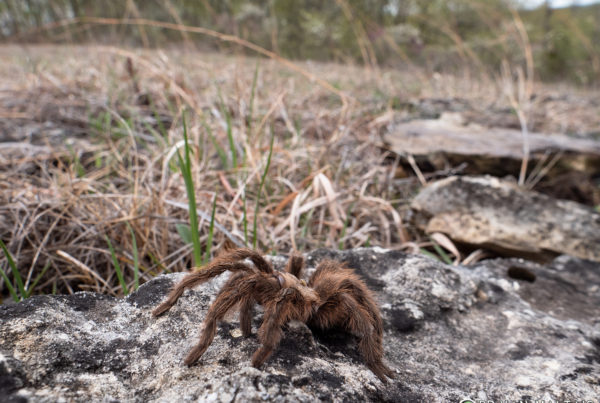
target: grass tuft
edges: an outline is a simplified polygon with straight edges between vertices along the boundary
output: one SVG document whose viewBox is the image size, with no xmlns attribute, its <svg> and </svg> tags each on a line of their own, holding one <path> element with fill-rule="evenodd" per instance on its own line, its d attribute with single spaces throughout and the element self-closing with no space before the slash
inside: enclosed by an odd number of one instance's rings
<svg viewBox="0 0 600 403">
<path fill-rule="evenodd" d="M 253 228 L 253 240 L 252 244 L 254 249 L 258 248 L 257 247 L 257 238 L 258 214 L 262 192 L 266 177 L 270 167 L 272 154 L 273 150 L 274 138 L 275 135 L 272 126 L 271 129 L 271 136 L 269 150 L 266 163 L 261 178 L 257 195 L 257 198 L 255 206 Z"/>
<path fill-rule="evenodd" d="M 249 103 L 249 110 L 247 123 L 248 131 L 248 138 L 251 139 L 253 138 L 252 131 L 253 119 L 254 105 L 256 89 L 259 69 L 259 61 L 257 60 L 253 76 L 250 98 Z"/>
<path fill-rule="evenodd" d="M 8 263 L 9 267 L 10 267 L 19 292 L 20 294 L 20 298 L 16 293 L 14 287 L 10 286 L 12 290 L 11 294 L 14 300 L 17 302 L 27 297 L 27 293 L 22 278 L 14 260 L 3 241 L 0 239 L 0 246 L 4 253 Z M 1 271 L 7 284 L 8 289 L 10 282 L 3 269 Z"/>
<path fill-rule="evenodd" d="M 192 165 L 190 157 L 190 149 L 187 132 L 187 125 L 184 111 L 182 119 L 183 121 L 184 148 L 184 160 L 181 155 L 178 149 L 177 154 L 181 173 L 184 179 L 186 191 L 188 199 L 190 228 L 190 234 L 193 247 L 194 265 L 198 265 L 203 261 L 202 257 L 202 253 L 199 236 L 198 221 L 194 184 L 192 174 Z"/>
<path fill-rule="evenodd" d="M 247 248 L 248 244 L 248 227 L 247 206 L 247 200 L 246 191 L 244 188 L 242 195 L 242 202 L 243 216 L 242 218 L 243 222 L 244 244 Z"/>
<path fill-rule="evenodd" d="M 128 288 L 119 262 L 116 253 L 112 244 L 107 235 L 105 238 L 109 248 L 112 260 L 113 266 L 124 296 L 128 295 Z"/>
<path fill-rule="evenodd" d="M 48 261 L 47 262 L 31 284 L 27 290 L 27 294 L 26 298 L 29 298 L 32 294 L 40 280 L 42 279 L 44 275 L 50 267 L 52 262 Z"/>
<path fill-rule="evenodd" d="M 11 259 L 0 253 L 3 267 L 1 293 L 6 298 L 21 300 L 33 293 L 72 293 L 83 290 L 122 295 L 158 274 L 188 270 L 191 263 L 199 266 L 228 242 L 260 249 L 267 253 L 286 253 L 291 249 L 354 248 L 370 244 L 398 250 L 425 248 L 441 261 L 458 260 L 454 251 L 435 238 L 441 254 L 427 235 L 410 226 L 409 202 L 421 185 L 408 165 L 390 162 L 394 154 L 382 145 L 377 133 L 388 132 L 398 119 L 419 118 L 430 99 L 459 99 L 475 122 L 488 120 L 492 110 L 510 110 L 510 103 L 497 83 L 439 71 L 433 85 L 428 72 L 381 68 L 376 77 L 360 66 L 328 63 L 294 63 L 303 73 L 278 59 L 249 61 L 248 56 L 147 49 L 140 53 L 117 47 L 34 47 L 40 71 L 24 75 L 17 72 L 31 55 L 19 47 L 0 48 L 0 84 L 10 90 L 0 100 L 11 105 L 2 115 L 5 132 L 53 133 L 47 137 L 32 136 L 16 144 L 2 143 L 0 159 L 0 239 L 11 239 Z M 536 81 L 535 96 L 527 106 L 537 132 L 592 133 L 600 124 L 595 93 L 573 92 L 564 100 Z M 138 89 L 134 91 L 124 68 L 128 57 L 135 64 Z M 118 233 L 119 244 L 109 253 L 106 235 Z M 550 172 L 532 177 L 542 185 L 552 176 Z M 421 173 L 428 179 L 446 175 L 445 171 Z M 332 91 L 327 82 L 342 90 L 347 103 L 337 100 L 341 90 Z M 593 206 L 598 205 L 600 190 L 594 183 Z M 63 250 L 71 261 L 55 253 Z M 31 270 L 26 282 L 24 267 Z M 218 71 L 218 85 L 211 85 Z"/>
<path fill-rule="evenodd" d="M 137 243 L 135 235 L 133 229 L 129 223 L 126 224 L 130 232 L 132 240 L 132 251 L 134 266 L 134 290 L 137 290 L 139 287 L 139 261 Z"/>
<path fill-rule="evenodd" d="M 217 194 L 215 194 L 212 205 L 211 220 L 210 220 L 208 236 L 206 243 L 206 248 L 204 256 L 203 264 L 207 264 L 210 260 L 214 229 L 215 220 L 215 216 L 217 203 Z"/>
<path fill-rule="evenodd" d="M 225 118 L 226 128 L 226 132 L 230 150 L 231 162 L 232 163 L 231 167 L 234 169 L 238 167 L 237 153 L 233 136 L 233 129 L 232 124 L 231 115 L 223 100 L 219 89 L 218 92 L 219 103 L 220 109 Z"/>
</svg>

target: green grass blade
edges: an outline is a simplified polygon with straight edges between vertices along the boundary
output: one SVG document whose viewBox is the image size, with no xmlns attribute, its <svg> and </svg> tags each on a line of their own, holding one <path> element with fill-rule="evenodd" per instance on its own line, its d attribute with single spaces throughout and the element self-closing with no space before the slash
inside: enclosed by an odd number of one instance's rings
<svg viewBox="0 0 600 403">
<path fill-rule="evenodd" d="M 192 240 L 191 229 L 189 225 L 185 224 L 176 224 L 176 229 L 180 237 L 186 245 L 187 244 L 193 244 Z"/>
<path fill-rule="evenodd" d="M 135 235 L 133 229 L 129 223 L 127 223 L 127 228 L 128 226 L 132 239 L 132 250 L 134 265 L 134 290 L 137 290 L 139 287 L 139 261 L 137 243 Z"/>
<path fill-rule="evenodd" d="M 251 90 L 249 105 L 249 114 L 247 126 L 248 126 L 248 136 L 249 140 L 252 139 L 252 132 L 253 114 L 255 95 L 258 74 L 259 68 L 259 63 L 257 60 L 253 78 Z"/>
<path fill-rule="evenodd" d="M 209 136 L 216 150 L 222 165 L 224 169 L 227 169 L 229 165 L 227 155 L 225 151 L 220 145 L 217 141 L 215 137 L 212 133 L 212 132 L 213 131 L 209 132 Z"/>
<path fill-rule="evenodd" d="M 346 219 L 343 225 L 342 231 L 341 231 L 340 235 L 340 239 L 342 239 L 346 236 L 347 228 L 350 223 L 351 219 L 351 211 L 352 211 L 354 207 L 354 203 L 352 203 L 346 213 Z M 344 241 L 340 240 L 338 243 L 338 249 L 342 250 L 344 246 Z"/>
<path fill-rule="evenodd" d="M 235 148 L 235 143 L 233 138 L 231 116 L 229 112 L 225 106 L 224 102 L 221 96 L 220 90 L 218 90 L 218 96 L 220 104 L 220 108 L 225 118 L 226 122 L 226 131 L 228 139 L 230 150 L 232 164 L 232 168 L 237 168 L 237 152 Z"/>
<path fill-rule="evenodd" d="M 3 269 L 0 269 L 0 274 L 3 278 L 8 289 L 12 297 L 15 302 L 19 302 L 20 300 L 19 296 L 14 288 L 10 282 L 10 280 L 6 274 Z"/>
<path fill-rule="evenodd" d="M 161 263 L 160 260 L 149 251 L 148 250 L 147 254 L 150 258 L 154 265 L 164 272 L 169 273 L 173 272 L 170 270 Z M 151 274 L 155 275 L 154 271 L 152 271 Z"/>
<path fill-rule="evenodd" d="M 158 127 L 158 130 L 162 137 L 165 143 L 168 144 L 168 132 L 165 127 L 160 117 L 157 109 L 152 97 L 148 97 L 150 98 L 150 106 L 152 110 L 153 116 L 155 120 Z"/>
<path fill-rule="evenodd" d="M 255 250 L 257 246 L 257 225 L 258 213 L 262 191 L 263 186 L 270 166 L 273 148 L 274 140 L 274 133 L 271 127 L 271 135 L 269 152 L 265 168 L 261 177 L 261 181 L 259 187 L 255 208 L 254 214 L 253 231 L 253 241 L 252 245 Z"/>
<path fill-rule="evenodd" d="M 82 165 L 79 157 L 76 152 L 71 145 L 67 145 L 68 150 L 71 155 L 72 161 L 72 165 L 75 171 L 77 177 L 80 178 L 84 177 L 86 172 Z"/>
<path fill-rule="evenodd" d="M 128 295 L 128 290 L 126 282 L 125 282 L 122 270 L 117 258 L 115 251 L 112 244 L 107 236 L 105 236 L 105 238 L 108 244 L 116 274 L 119 282 L 122 288 L 123 292 L 125 296 Z"/>
<path fill-rule="evenodd" d="M 213 134 L 212 130 L 206 122 L 202 116 L 201 122 L 203 126 L 208 134 L 218 155 L 224 170 L 228 168 L 228 161 L 227 154 L 224 149 L 220 145 Z"/>
<path fill-rule="evenodd" d="M 247 201 L 246 192 L 244 188 L 244 191 L 242 195 L 243 206 L 243 222 L 244 238 L 244 242 L 245 246 L 248 246 L 248 233 L 247 212 Z"/>
<path fill-rule="evenodd" d="M 442 248 L 442 247 L 432 240 L 432 245 L 437 254 L 438 254 L 443 262 L 447 264 L 452 265 L 452 260 L 449 256 Z"/>
<path fill-rule="evenodd" d="M 435 260 L 440 261 L 440 257 L 430 252 L 423 248 L 420 248 L 420 253 L 431 258 Z"/>
<path fill-rule="evenodd" d="M 232 167 L 235 168 L 238 166 L 237 157 L 237 152 L 235 148 L 235 143 L 233 138 L 232 129 L 231 117 L 228 111 L 224 113 L 226 114 L 226 115 L 227 133 L 227 134 L 230 150 L 232 162 Z"/>
<path fill-rule="evenodd" d="M 205 264 L 209 262 L 212 244 L 214 228 L 216 207 L 217 195 L 216 193 L 215 196 L 213 200 L 212 208 L 211 217 L 209 228 L 209 232 L 206 245 L 206 250 L 204 259 L 203 264 Z"/>
<path fill-rule="evenodd" d="M 145 122 L 143 122 L 143 124 L 147 131 L 155 138 L 156 142 L 162 145 L 163 147 L 167 147 L 168 145 L 165 140 L 160 134 L 160 133 L 153 128 L 149 123 Z"/>
<path fill-rule="evenodd" d="M 29 287 L 27 291 L 27 298 L 29 298 L 32 294 L 36 286 L 43 276 L 48 269 L 51 265 L 51 261 L 48 261 L 41 271 L 36 277 Z"/>
<path fill-rule="evenodd" d="M 6 246 L 2 240 L 0 240 L 0 245 L 6 257 L 16 283 L 20 294 L 23 299 L 26 298 L 26 291 L 24 287 L 24 284 L 15 262 L 12 256 L 8 250 Z"/>
<path fill-rule="evenodd" d="M 302 214 L 299 218 L 298 224 L 298 228 L 301 228 L 300 233 L 302 238 L 307 239 L 309 238 L 310 223 L 311 225 L 313 214 L 314 216 L 315 209 L 313 208 L 303 215 Z M 304 248 L 299 245 L 298 248 L 300 249 Z"/>
<path fill-rule="evenodd" d="M 202 260 L 202 251 L 199 238 L 198 219 L 196 208 L 196 200 L 191 168 L 190 150 L 187 133 L 187 126 L 184 113 L 183 117 L 184 151 L 185 159 L 182 158 L 179 152 L 177 152 L 180 169 L 185 183 L 186 191 L 188 199 L 190 223 L 190 227 L 193 249 L 194 265 L 199 265 Z"/>
</svg>

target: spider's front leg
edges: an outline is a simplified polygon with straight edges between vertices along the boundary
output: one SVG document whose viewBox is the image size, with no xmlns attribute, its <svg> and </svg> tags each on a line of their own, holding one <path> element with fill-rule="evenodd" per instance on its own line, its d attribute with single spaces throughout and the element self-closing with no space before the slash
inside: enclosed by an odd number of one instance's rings
<svg viewBox="0 0 600 403">
<path fill-rule="evenodd" d="M 218 276 L 226 271 L 237 272 L 252 272 L 252 268 L 241 262 L 214 262 L 194 272 L 188 274 L 177 284 L 171 290 L 166 300 L 152 311 L 152 315 L 156 317 L 164 313 L 172 307 L 182 295 L 185 289 L 192 288 L 206 282 L 212 278 Z"/>
<path fill-rule="evenodd" d="M 229 251 L 219 256 L 207 265 L 185 276 L 182 281 L 173 288 L 165 301 L 152 311 L 153 316 L 158 316 L 170 309 L 177 301 L 181 296 L 186 288 L 190 288 L 203 283 L 216 276 L 220 275 L 226 271 L 237 272 L 241 271 L 250 272 L 255 271 L 251 267 L 243 263 L 243 260 L 250 259 L 258 271 L 264 273 L 269 274 L 273 272 L 272 266 L 256 251 L 246 248 L 242 248 Z"/>
<path fill-rule="evenodd" d="M 280 291 L 278 296 L 273 302 L 265 306 L 264 320 L 258 331 L 258 337 L 262 345 L 254 354 L 252 358 L 252 364 L 255 368 L 259 368 L 270 356 L 274 350 L 280 343 L 283 333 L 282 326 L 291 320 L 295 320 L 306 321 L 311 309 L 307 306 L 306 301 L 301 292 L 294 288 L 285 288 Z"/>
<path fill-rule="evenodd" d="M 239 273 L 230 278 L 219 292 L 215 300 L 209 309 L 203 324 L 203 330 L 198 343 L 189 353 L 183 362 L 189 366 L 198 360 L 204 353 L 212 342 L 216 333 L 217 323 L 246 296 L 251 294 L 252 282 L 243 277 L 250 277 L 244 273 Z"/>
</svg>

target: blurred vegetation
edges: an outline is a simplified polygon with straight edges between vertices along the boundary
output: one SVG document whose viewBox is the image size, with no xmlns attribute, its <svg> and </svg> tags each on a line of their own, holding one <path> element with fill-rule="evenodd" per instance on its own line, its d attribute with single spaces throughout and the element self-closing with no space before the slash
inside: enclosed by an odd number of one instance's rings
<svg viewBox="0 0 600 403">
<path fill-rule="evenodd" d="M 207 28 L 244 39 L 292 59 L 305 59 L 360 62 L 370 66 L 378 65 L 427 68 L 431 71 L 463 71 L 466 67 L 492 74 L 498 73 L 503 60 L 514 66 L 525 66 L 528 52 L 533 58 L 537 77 L 545 81 L 568 80 L 584 85 L 597 84 L 600 80 L 600 5 L 554 9 L 545 5 L 533 10 L 512 11 L 519 4 L 508 0 L 338 0 L 325 2 L 313 0 L 103 0 L 0 0 L 0 40 L 4 42 L 99 42 L 154 47 L 185 42 L 206 48 L 232 49 L 232 46 L 204 36 L 146 26 L 104 25 L 82 21 L 78 24 L 60 25 L 55 22 L 84 17 L 101 17 L 121 19 L 141 18 Z"/>
</svg>

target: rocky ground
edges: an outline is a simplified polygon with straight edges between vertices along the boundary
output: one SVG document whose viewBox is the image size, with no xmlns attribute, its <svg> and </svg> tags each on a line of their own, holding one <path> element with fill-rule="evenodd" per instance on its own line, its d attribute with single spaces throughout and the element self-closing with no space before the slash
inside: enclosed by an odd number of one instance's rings
<svg viewBox="0 0 600 403">
<path fill-rule="evenodd" d="M 224 277 L 186 293 L 166 315 L 157 319 L 149 313 L 183 274 L 164 275 L 153 279 L 124 300 L 85 291 L 68 296 L 36 296 L 18 304 L 0 306 L 0 394 L 10 402 L 31 401 L 263 401 L 459 401 L 463 399 L 541 399 L 593 401 L 600 392 L 600 264 L 562 255 L 545 266 L 518 259 L 487 260 L 471 267 L 448 266 L 426 257 L 375 248 L 340 252 L 322 249 L 306 255 L 309 268 L 324 258 L 339 259 L 354 267 L 376 293 L 385 322 L 385 360 L 396 372 L 396 379 L 384 385 L 365 366 L 356 350 L 356 339 L 340 331 L 325 334 L 313 332 L 302 323 L 290 323 L 277 351 L 260 370 L 250 367 L 251 353 L 259 346 L 256 337 L 243 339 L 235 316 L 220 325 L 215 340 L 198 364 L 188 369 L 181 361 L 195 342 L 206 311 Z M 263 315 L 258 311 L 254 319 L 254 333 Z M 284 258 L 273 258 L 281 266 Z"/>
<path fill-rule="evenodd" d="M 61 293 L 70 295 L 38 295 L 10 305 L 7 283 L 0 279 L 0 401 L 390 401 L 530 400 L 595 401 L 600 394 L 600 120 L 597 92 L 541 85 L 519 107 L 527 111 L 525 128 L 498 85 L 438 75 L 417 83 L 411 74 L 394 69 L 373 76 L 360 67 L 302 62 L 299 75 L 277 63 L 239 57 L 103 47 L 20 47 L 0 47 L 0 155 L 0 238 L 8 246 L 0 265 L 20 295 Z M 207 309 L 226 276 L 189 292 L 165 315 L 157 319 L 149 314 L 183 274 L 157 275 L 192 267 L 187 190 L 173 155 L 182 142 L 180 108 L 187 109 L 197 209 L 202 216 L 200 242 L 217 250 L 229 241 L 241 245 L 256 224 L 257 245 L 277 251 L 304 250 L 309 269 L 326 257 L 348 262 L 377 294 L 385 325 L 385 360 L 396 372 L 396 379 L 385 385 L 364 366 L 354 337 L 340 331 L 314 332 L 303 324 L 289 323 L 279 349 L 260 370 L 250 367 L 250 357 L 259 345 L 256 337 L 243 338 L 235 315 L 220 325 L 216 339 L 197 365 L 188 368 L 181 362 L 196 341 Z M 122 263 L 124 281 L 117 280 L 115 260 Z M 135 288 L 138 281 L 145 284 L 126 298 L 115 297 Z M 260 311 L 254 316 L 254 334 L 263 317 Z M 211 210 L 215 217 L 214 236 L 208 225 Z M 19 290 L 16 272 L 23 277 L 26 290 Z M 273 155 L 267 156 L 271 132 L 274 136 Z M 273 261 L 282 267 L 285 257 L 279 255 Z M 523 156 L 524 139 L 528 141 L 529 155 Z M 17 268 L 9 271 L 9 252 Z M 307 83 L 306 76 L 328 81 Z M 370 244 L 388 248 L 359 248 Z"/>
</svg>

